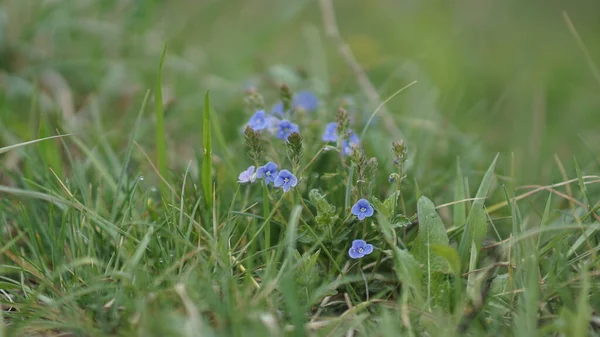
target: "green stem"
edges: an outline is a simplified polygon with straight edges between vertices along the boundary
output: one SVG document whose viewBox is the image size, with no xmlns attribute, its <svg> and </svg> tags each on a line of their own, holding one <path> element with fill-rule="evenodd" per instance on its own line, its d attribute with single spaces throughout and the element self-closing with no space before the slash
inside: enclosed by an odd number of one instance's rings
<svg viewBox="0 0 600 337">
<path fill-rule="evenodd" d="M 266 183 L 263 183 L 263 216 L 265 219 L 265 245 L 266 249 L 270 249 L 271 228 L 269 219 L 270 209 L 270 200 L 268 191 Z"/>
</svg>

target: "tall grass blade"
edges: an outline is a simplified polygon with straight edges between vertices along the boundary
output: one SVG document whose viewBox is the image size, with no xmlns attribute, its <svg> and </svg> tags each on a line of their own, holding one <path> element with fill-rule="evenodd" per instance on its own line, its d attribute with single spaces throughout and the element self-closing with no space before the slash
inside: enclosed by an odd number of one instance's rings
<svg viewBox="0 0 600 337">
<path fill-rule="evenodd" d="M 466 226 L 459 245 L 459 253 L 461 257 L 461 264 L 464 266 L 469 265 L 471 249 L 472 244 L 476 245 L 476 251 L 478 252 L 481 247 L 481 244 L 487 233 L 487 220 L 484 208 L 484 203 L 490 189 L 495 167 L 498 158 L 497 154 L 495 158 L 485 174 L 476 195 L 476 200 L 474 201 L 466 221 Z"/>
<path fill-rule="evenodd" d="M 162 50 L 157 76 L 155 91 L 155 105 L 156 127 L 156 132 L 155 137 L 156 147 L 157 165 L 159 173 L 164 179 L 168 179 L 167 174 L 166 138 L 165 133 L 164 110 L 162 92 L 162 73 L 167 47 L 166 42 Z M 167 196 L 169 191 L 165 183 L 161 183 L 161 192 L 163 199 Z"/>
<path fill-rule="evenodd" d="M 203 157 L 201 179 L 205 200 L 206 208 L 210 210 L 212 207 L 213 202 L 212 185 L 212 151 L 211 128 L 210 120 L 211 116 L 210 94 L 208 90 L 205 95 L 203 119 Z"/>
</svg>

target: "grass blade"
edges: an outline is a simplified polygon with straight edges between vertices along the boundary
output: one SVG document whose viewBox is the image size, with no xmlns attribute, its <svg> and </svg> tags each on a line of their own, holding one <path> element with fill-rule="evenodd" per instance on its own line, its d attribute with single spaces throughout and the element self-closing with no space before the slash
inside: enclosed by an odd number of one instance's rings
<svg viewBox="0 0 600 337">
<path fill-rule="evenodd" d="M 466 198 L 465 193 L 465 188 L 464 179 L 461 170 L 459 161 L 458 160 L 456 166 L 457 170 L 457 174 L 454 189 L 454 201 L 464 200 Z M 453 206 L 453 226 L 457 227 L 464 226 L 466 219 L 466 207 L 465 203 L 461 202 L 457 203 Z"/>
<path fill-rule="evenodd" d="M 465 266 L 470 259 L 469 256 L 472 250 L 470 246 L 474 243 L 477 253 L 481 247 L 481 244 L 487 233 L 487 223 L 486 214 L 484 208 L 484 203 L 490 189 L 495 167 L 498 158 L 497 154 L 494 160 L 488 169 L 483 178 L 468 216 L 465 229 L 459 245 L 459 253 L 461 257 L 461 264 Z"/>
<path fill-rule="evenodd" d="M 212 184 L 212 153 L 211 130 L 210 118 L 211 114 L 210 97 L 209 91 L 207 91 L 205 95 L 204 105 L 203 122 L 203 157 L 201 178 L 205 201 L 207 209 L 211 209 L 213 204 Z"/>
<path fill-rule="evenodd" d="M 74 135 L 72 134 L 65 134 L 63 135 L 58 135 L 42 138 L 29 141 L 11 145 L 0 148 L 0 154 L 2 154 L 19 148 L 41 142 L 43 141 L 52 139 L 66 137 Z"/>
<path fill-rule="evenodd" d="M 391 100 L 398 95 L 413 85 L 417 83 L 416 79 L 415 81 L 412 82 L 406 85 L 398 90 L 385 100 L 377 107 L 371 115 L 364 127 L 360 135 L 360 140 L 364 139 L 364 135 L 365 135 L 367 130 L 376 114 Z"/>
<path fill-rule="evenodd" d="M 162 73 L 167 47 L 166 43 L 163 47 L 158 70 L 155 92 L 155 104 L 156 126 L 156 133 L 155 137 L 156 145 L 157 165 L 159 173 L 163 178 L 167 179 L 167 166 L 166 145 L 165 128 L 162 92 Z M 167 196 L 168 190 L 164 183 L 161 184 L 161 188 L 163 199 Z"/>
</svg>

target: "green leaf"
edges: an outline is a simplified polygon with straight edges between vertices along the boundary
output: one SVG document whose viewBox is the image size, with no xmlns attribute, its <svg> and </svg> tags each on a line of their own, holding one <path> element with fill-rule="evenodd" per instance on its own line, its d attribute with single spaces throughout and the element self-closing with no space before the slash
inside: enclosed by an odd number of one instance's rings
<svg viewBox="0 0 600 337">
<path fill-rule="evenodd" d="M 155 104 L 156 126 L 156 135 L 155 135 L 157 159 L 157 165 L 159 173 L 164 179 L 167 179 L 167 165 L 166 144 L 165 129 L 163 105 L 162 92 L 162 73 L 167 47 L 166 43 L 163 47 L 160 60 L 157 76 L 155 92 Z M 161 189 L 163 197 L 167 196 L 168 189 L 165 183 L 161 181 Z"/>
<path fill-rule="evenodd" d="M 461 257 L 461 265 L 466 266 L 470 259 L 471 245 L 474 244 L 477 252 L 481 248 L 481 244 L 487 233 L 487 220 L 484 208 L 484 202 L 490 189 L 498 156 L 497 154 L 494 160 L 486 172 L 476 195 L 476 200 L 474 201 L 466 221 L 466 226 L 461 239 L 458 250 Z"/>
<path fill-rule="evenodd" d="M 401 214 L 396 214 L 392 219 L 392 225 L 391 223 L 392 228 L 403 228 L 408 226 L 412 223 L 411 219 Z"/>
<path fill-rule="evenodd" d="M 413 252 L 417 261 L 426 266 L 428 273 L 435 272 L 447 272 L 446 263 L 443 258 L 437 255 L 432 249 L 432 245 L 448 245 L 449 241 L 444 224 L 436 211 L 433 202 L 423 195 L 419 200 L 417 207 L 418 211 L 419 227 L 417 236 L 414 242 Z"/>
<path fill-rule="evenodd" d="M 404 284 L 409 288 L 413 289 L 417 294 L 420 287 L 421 273 L 421 269 L 416 259 L 406 250 L 402 250 L 397 247 L 393 247 L 393 251 L 395 263 L 395 268 L 396 274 L 400 281 Z"/>
<path fill-rule="evenodd" d="M 459 162 L 457 160 L 457 174 L 455 182 L 454 191 L 454 200 L 457 201 L 466 199 L 465 192 L 465 186 Z M 457 227 L 464 225 L 466 220 L 466 205 L 464 202 L 460 202 L 453 205 L 453 225 Z"/>
<path fill-rule="evenodd" d="M 324 195 L 320 193 L 317 189 L 310 190 L 309 197 L 310 201 L 314 204 L 317 209 L 317 213 L 316 220 L 318 225 L 324 227 L 333 225 L 337 221 L 339 217 L 336 213 L 336 207 L 330 204 L 326 199 Z"/>
<path fill-rule="evenodd" d="M 395 214 L 395 208 L 401 191 L 397 191 L 393 193 L 384 201 L 383 205 L 388 213 L 392 216 Z"/>
<path fill-rule="evenodd" d="M 209 91 L 205 93 L 203 120 L 203 149 L 202 176 L 202 185 L 207 209 L 211 209 L 213 204 L 212 183 L 212 153 L 211 130 L 210 118 L 211 114 L 210 97 Z"/>
<path fill-rule="evenodd" d="M 414 242 L 413 253 L 417 261 L 426 268 L 427 274 L 427 298 L 429 302 L 432 297 L 432 290 L 434 282 L 433 278 L 433 274 L 437 272 L 445 273 L 449 270 L 446 262 L 443 258 L 433 251 L 432 245 L 448 245 L 449 241 L 444 224 L 436 211 L 433 202 L 423 195 L 419 200 L 417 205 L 419 224 L 419 228 L 417 236 Z"/>
<path fill-rule="evenodd" d="M 435 244 L 431 246 L 434 253 L 441 257 L 445 260 L 449 267 L 450 271 L 456 275 L 460 274 L 461 270 L 460 265 L 460 257 L 457 251 L 452 247 L 448 245 Z"/>
<path fill-rule="evenodd" d="M 390 219 L 391 215 L 386 206 L 377 198 L 373 196 L 371 199 L 372 199 L 372 203 L 373 203 L 377 211 L 383 215 L 386 219 Z"/>
<path fill-rule="evenodd" d="M 11 145 L 5 147 L 1 147 L 0 150 L 0 154 L 14 150 L 19 148 L 22 147 L 40 142 L 47 140 L 59 138 L 72 136 L 72 134 L 65 134 L 63 135 L 59 135 L 42 138 L 29 141 Z"/>
</svg>

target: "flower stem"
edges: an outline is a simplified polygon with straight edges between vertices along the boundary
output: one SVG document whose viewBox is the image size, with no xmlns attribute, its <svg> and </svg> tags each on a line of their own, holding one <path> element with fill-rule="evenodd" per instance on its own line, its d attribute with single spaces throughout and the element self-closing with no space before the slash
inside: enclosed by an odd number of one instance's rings
<svg viewBox="0 0 600 337">
<path fill-rule="evenodd" d="M 268 249 L 272 246 L 270 246 L 271 228 L 269 219 L 270 209 L 270 200 L 268 190 L 266 183 L 263 182 L 263 215 L 266 220 L 265 223 L 265 248 Z"/>
</svg>

